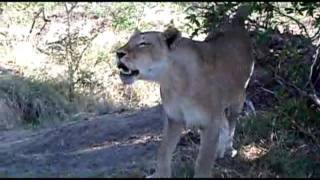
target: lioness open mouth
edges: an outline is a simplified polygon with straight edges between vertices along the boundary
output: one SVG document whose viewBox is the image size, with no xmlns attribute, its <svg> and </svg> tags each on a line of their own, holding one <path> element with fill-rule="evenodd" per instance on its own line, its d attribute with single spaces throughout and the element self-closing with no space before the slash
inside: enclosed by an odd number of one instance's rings
<svg viewBox="0 0 320 180">
<path fill-rule="evenodd" d="M 118 65 L 118 67 L 120 70 L 120 74 L 124 76 L 135 76 L 139 74 L 139 70 L 131 70 L 124 64 L 120 62 Z"/>
<path fill-rule="evenodd" d="M 124 84 L 129 84 L 133 83 L 134 79 L 135 76 L 139 75 L 139 70 L 132 70 L 127 67 L 124 63 L 120 62 L 121 63 L 118 63 L 117 67 L 119 68 L 120 72 L 120 77 L 121 79 Z"/>
</svg>

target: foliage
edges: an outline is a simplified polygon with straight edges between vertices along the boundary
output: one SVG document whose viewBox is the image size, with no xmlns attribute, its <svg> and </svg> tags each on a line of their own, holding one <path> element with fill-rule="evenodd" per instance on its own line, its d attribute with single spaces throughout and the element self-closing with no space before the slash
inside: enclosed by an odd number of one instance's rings
<svg viewBox="0 0 320 180">
<path fill-rule="evenodd" d="M 251 14 L 246 22 L 252 41 L 256 66 L 268 73 L 260 74 L 262 70 L 257 70 L 257 74 L 250 83 L 248 95 L 257 91 L 250 97 L 259 96 L 264 96 L 257 90 L 262 89 L 275 99 L 271 103 L 258 111 L 257 115 L 248 117 L 240 121 L 236 134 L 238 136 L 237 140 L 240 145 L 245 144 L 255 143 L 269 150 L 267 154 L 257 160 L 252 166 L 280 177 L 317 177 L 320 164 L 314 161 L 314 158 L 319 158 L 318 154 L 320 146 L 319 122 L 320 112 L 320 62 L 319 58 L 320 38 L 320 2 L 251 2 L 246 4 L 251 8 Z M 191 37 L 203 33 L 209 33 L 216 30 L 225 22 L 230 20 L 238 7 L 244 4 L 240 2 L 212 2 L 210 3 L 195 3 L 187 9 L 189 22 L 188 26 L 195 29 Z M 264 98 L 260 98 L 255 103 L 259 105 L 265 103 Z M 306 19 L 311 23 L 307 24 Z"/>
<path fill-rule="evenodd" d="M 138 26 L 137 25 L 137 20 L 138 22 L 141 15 L 142 15 L 144 6 L 143 3 L 137 3 L 134 5 L 133 6 L 132 2 L 128 2 L 124 3 L 117 3 L 113 4 L 111 11 L 112 19 L 113 19 L 112 23 L 112 27 L 117 30 L 125 30 L 132 31 L 134 27 Z M 123 12 L 126 11 L 126 13 L 120 13 Z"/>
<path fill-rule="evenodd" d="M 251 8 L 252 15 L 256 13 L 256 17 L 250 20 L 250 21 L 262 27 L 259 28 L 268 29 L 271 24 L 273 29 L 279 25 L 284 24 L 288 19 L 293 22 L 297 24 L 303 31 L 303 33 L 309 37 L 309 33 L 305 26 L 298 20 L 293 16 L 289 16 L 294 14 L 303 15 L 313 18 L 313 26 L 318 29 L 319 27 L 320 16 L 319 11 L 320 3 L 316 2 L 294 2 L 290 3 L 268 2 L 253 2 L 245 4 Z M 245 3 L 237 2 L 213 2 L 211 3 L 196 3 L 190 7 L 186 10 L 189 15 L 186 17 L 190 20 L 189 27 L 196 23 L 196 28 L 194 32 L 193 36 L 198 34 L 198 32 L 207 32 L 211 31 L 215 29 L 222 23 L 228 20 L 231 14 L 235 12 L 236 8 Z M 285 21 L 278 17 L 284 17 L 287 19 Z M 319 35 L 317 33 L 312 37 L 314 38 Z"/>
<path fill-rule="evenodd" d="M 89 36 L 80 34 L 80 29 L 78 28 L 71 29 L 72 27 L 72 22 L 73 10 L 77 7 L 77 3 L 73 4 L 69 7 L 69 3 L 64 3 L 65 8 L 67 25 L 66 29 L 66 33 L 61 35 L 59 41 L 51 42 L 47 43 L 46 50 L 42 50 L 42 52 L 45 52 L 54 58 L 57 62 L 67 65 L 68 78 L 69 88 L 69 100 L 73 101 L 75 94 L 75 86 L 79 85 L 86 86 L 91 86 L 99 83 L 92 81 L 93 72 L 80 68 L 80 64 L 82 63 L 84 55 L 90 46 L 92 41 L 95 39 L 99 32 L 99 29 L 93 29 Z"/>
<path fill-rule="evenodd" d="M 10 22 L 5 22 L 8 23 L 14 23 L 23 24 L 28 26 L 31 25 L 32 18 L 29 18 L 33 16 L 34 12 L 38 12 L 39 10 L 43 9 L 46 11 L 51 10 L 55 7 L 60 5 L 60 3 L 58 2 L 28 2 L 22 3 L 10 2 L 6 2 L 4 3 L 0 3 L 0 9 L 2 9 L 4 14 L 10 13 Z M 22 11 L 24 15 L 20 15 Z"/>
</svg>

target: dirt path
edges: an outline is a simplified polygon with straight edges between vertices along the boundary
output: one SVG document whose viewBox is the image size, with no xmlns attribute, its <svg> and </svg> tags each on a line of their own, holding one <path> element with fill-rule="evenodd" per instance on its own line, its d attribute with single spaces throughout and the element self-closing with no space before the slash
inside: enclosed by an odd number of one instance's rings
<svg viewBox="0 0 320 180">
<path fill-rule="evenodd" d="M 146 110 L 142 110 L 131 114 L 114 114 L 92 117 L 88 120 L 84 120 L 68 122 L 55 127 L 37 130 L 18 130 L 4 131 L 0 132 L 0 177 L 144 177 L 153 173 L 155 166 L 155 157 L 159 143 L 163 123 L 161 106 L 157 106 Z M 185 131 L 173 155 L 172 168 L 172 177 L 193 177 L 194 164 L 198 151 L 200 141 L 199 136 L 192 131 Z M 260 161 L 247 161 L 237 155 L 235 158 L 226 157 L 218 160 L 213 169 L 212 177 L 227 177 L 231 178 L 248 177 L 274 177 L 269 172 L 259 168 L 252 169 Z M 236 146 L 239 146 L 237 138 L 236 136 Z"/>
<path fill-rule="evenodd" d="M 162 129 L 161 108 L 159 106 L 129 115 L 106 115 L 86 120 L 63 124 L 52 129 L 44 129 L 37 131 L 25 130 L 0 132 L 0 177 L 98 177 L 125 176 L 132 175 L 132 172 L 137 172 L 137 176 L 141 176 L 152 167 L 155 159 L 156 148 L 158 144 L 159 135 Z"/>
</svg>

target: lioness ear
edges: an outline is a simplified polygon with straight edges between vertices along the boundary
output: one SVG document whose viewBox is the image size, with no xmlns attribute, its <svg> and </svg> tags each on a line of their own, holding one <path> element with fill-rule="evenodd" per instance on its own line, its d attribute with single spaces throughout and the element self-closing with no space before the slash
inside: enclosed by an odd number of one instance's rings
<svg viewBox="0 0 320 180">
<path fill-rule="evenodd" d="M 175 27 L 169 26 L 163 33 L 164 36 L 167 44 L 169 48 L 170 48 L 173 43 L 178 39 L 181 37 L 181 32 L 177 29 Z"/>
</svg>

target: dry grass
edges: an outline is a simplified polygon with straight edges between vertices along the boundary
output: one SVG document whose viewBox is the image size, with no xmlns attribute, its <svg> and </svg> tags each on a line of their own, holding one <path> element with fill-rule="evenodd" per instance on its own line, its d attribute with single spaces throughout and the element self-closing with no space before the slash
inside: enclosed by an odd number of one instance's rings
<svg viewBox="0 0 320 180">
<path fill-rule="evenodd" d="M 28 123 L 37 124 L 44 121 L 58 121 L 66 118 L 71 109 L 70 104 L 66 101 L 66 97 L 63 96 L 59 91 L 55 90 L 54 86 L 47 82 L 42 82 L 28 79 L 21 77 L 8 74 L 0 75 L 0 89 L 1 109 L 0 107 L 1 115 L 0 113 L 1 119 L 0 123 L 4 129 L 9 129 L 26 122 Z"/>
</svg>

